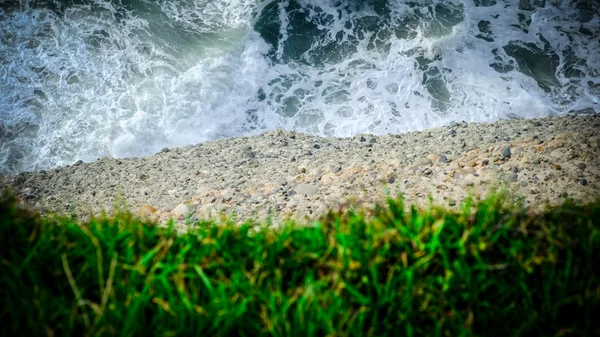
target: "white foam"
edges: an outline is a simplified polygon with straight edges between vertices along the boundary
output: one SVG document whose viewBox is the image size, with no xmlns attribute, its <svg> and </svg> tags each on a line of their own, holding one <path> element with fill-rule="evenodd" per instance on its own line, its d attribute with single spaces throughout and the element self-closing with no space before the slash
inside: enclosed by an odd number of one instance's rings
<svg viewBox="0 0 600 337">
<path fill-rule="evenodd" d="M 332 136 L 350 136 L 364 132 L 379 134 L 423 129 L 455 121 L 489 121 L 516 116 L 531 118 L 588 108 L 600 113 L 600 41 L 581 34 L 581 28 L 600 35 L 600 19 L 597 14 L 582 24 L 576 19 L 579 13 L 566 2 L 546 1 L 546 7 L 531 11 L 517 10 L 518 0 L 499 1 L 494 7 L 475 7 L 472 1 L 427 1 L 417 9 L 397 1 L 390 2 L 392 21 L 380 19 L 366 1 L 348 2 L 345 7 L 335 0 L 297 0 L 302 9 L 324 34 L 300 60 L 283 62 L 290 19 L 288 7 L 293 1 L 277 1 L 280 25 L 278 45 L 270 47 L 253 28 L 262 10 L 275 1 L 198 1 L 168 0 L 138 4 L 142 10 L 123 11 L 107 0 L 95 0 L 86 5 L 72 6 L 60 15 L 40 7 L 0 13 L 0 84 L 5 90 L 0 99 L 0 163 L 0 174 L 65 165 L 80 159 L 90 161 L 103 156 L 122 157 L 151 155 L 164 147 L 182 146 L 220 138 L 255 134 L 263 130 L 281 128 Z M 499 57 L 503 65 L 519 63 L 502 49 L 511 42 L 555 51 L 559 61 L 554 75 L 533 69 L 550 83 L 559 82 L 549 90 L 542 89 L 535 79 L 515 69 L 500 74 L 489 65 Z M 329 61 L 306 64 L 323 45 L 336 44 L 328 53 Z M 372 20 L 382 25 L 377 39 L 371 39 L 376 32 L 356 29 L 361 20 Z M 441 5 L 464 16 L 460 22 L 448 25 L 448 16 L 434 9 Z M 480 21 L 488 20 L 493 43 L 478 38 Z M 427 80 L 416 59 L 427 58 Z M 517 14 L 532 19 L 525 32 Z M 584 76 L 569 75 L 572 68 L 578 68 Z M 353 50 L 341 48 L 359 39 Z M 541 35 L 549 42 L 546 47 Z"/>
</svg>

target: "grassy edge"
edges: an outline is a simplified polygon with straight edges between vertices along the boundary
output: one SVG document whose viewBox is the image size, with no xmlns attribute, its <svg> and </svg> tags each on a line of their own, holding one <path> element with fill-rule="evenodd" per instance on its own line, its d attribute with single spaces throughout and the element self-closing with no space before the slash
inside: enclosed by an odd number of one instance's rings
<svg viewBox="0 0 600 337">
<path fill-rule="evenodd" d="M 11 306 L 1 312 L 13 325 L 5 326 L 3 334 L 27 331 L 37 334 L 71 334 L 82 331 L 90 335 L 116 334 L 131 335 L 144 333 L 185 335 L 200 331 L 208 334 L 261 335 L 382 335 L 396 330 L 408 335 L 542 335 L 599 333 L 592 319 L 594 313 L 600 313 L 600 275 L 594 270 L 600 251 L 600 201 L 587 205 L 564 204 L 540 214 L 530 214 L 524 208 L 508 204 L 506 197 L 497 193 L 478 203 L 468 198 L 460 212 L 453 213 L 435 205 L 427 209 L 405 208 L 401 198 L 391 199 L 368 215 L 360 211 L 332 212 L 307 226 L 298 226 L 290 221 L 278 229 L 228 223 L 217 226 L 212 222 L 200 222 L 195 231 L 178 236 L 173 226 L 162 228 L 150 226 L 127 213 L 93 219 L 83 225 L 68 217 L 39 218 L 35 213 L 15 207 L 14 200 L 5 195 L 1 203 L 2 237 L 10 238 L 2 248 L 3 271 L 0 283 Z"/>
</svg>

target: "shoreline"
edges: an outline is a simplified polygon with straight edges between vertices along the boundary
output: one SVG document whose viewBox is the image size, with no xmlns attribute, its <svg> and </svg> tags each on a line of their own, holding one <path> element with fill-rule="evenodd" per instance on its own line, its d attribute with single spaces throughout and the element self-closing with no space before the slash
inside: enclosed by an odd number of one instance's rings
<svg viewBox="0 0 600 337">
<path fill-rule="evenodd" d="M 149 157 L 99 160 L 37 172 L 24 173 L 14 176 L 0 177 L 0 189 L 11 188 L 27 207 L 46 212 L 76 215 L 83 218 L 123 206 L 142 217 L 161 223 L 173 217 L 183 226 L 186 221 L 217 217 L 222 213 L 235 214 L 237 222 L 251 219 L 262 222 L 271 217 L 273 225 L 288 217 L 302 221 L 317 218 L 328 211 L 352 206 L 369 207 L 389 196 L 402 192 L 407 204 L 428 205 L 430 195 L 436 203 L 453 208 L 470 193 L 476 198 L 483 197 L 492 189 L 504 185 L 512 195 L 522 197 L 526 205 L 536 209 L 561 203 L 568 197 L 583 203 L 600 197 L 600 114 L 521 120 L 503 120 L 490 123 L 456 123 L 432 129 L 380 136 L 365 134 L 349 138 L 328 138 L 278 130 L 266 132 L 256 136 L 225 139 L 179 148 L 169 149 Z"/>
</svg>

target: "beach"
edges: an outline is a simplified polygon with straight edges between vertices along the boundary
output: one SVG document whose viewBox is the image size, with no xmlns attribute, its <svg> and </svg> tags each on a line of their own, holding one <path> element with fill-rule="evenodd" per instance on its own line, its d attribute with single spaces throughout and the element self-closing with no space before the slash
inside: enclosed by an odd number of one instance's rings
<svg viewBox="0 0 600 337">
<path fill-rule="evenodd" d="M 236 222 L 250 220 L 278 225 L 286 218 L 306 222 L 324 215 L 330 210 L 353 208 L 367 209 L 401 193 L 407 203 L 427 207 L 433 199 L 434 204 L 451 208 L 456 207 L 468 196 L 480 198 L 502 187 L 517 200 L 534 210 L 561 203 L 570 198 L 577 202 L 588 202 L 600 196 L 600 115 L 587 115 L 498 121 L 493 123 L 453 123 L 443 127 L 407 133 L 378 136 L 363 134 L 350 138 L 327 138 L 280 130 L 270 131 L 256 136 L 225 139 L 179 148 L 165 149 L 153 156 L 138 158 L 103 158 L 87 163 L 80 162 L 50 170 L 1 177 L 0 187 L 12 189 L 26 206 L 47 213 L 76 216 L 83 219 L 106 212 L 128 210 L 141 217 L 163 224 L 173 218 L 183 230 L 187 224 L 203 219 L 219 218 L 223 215 Z"/>
</svg>

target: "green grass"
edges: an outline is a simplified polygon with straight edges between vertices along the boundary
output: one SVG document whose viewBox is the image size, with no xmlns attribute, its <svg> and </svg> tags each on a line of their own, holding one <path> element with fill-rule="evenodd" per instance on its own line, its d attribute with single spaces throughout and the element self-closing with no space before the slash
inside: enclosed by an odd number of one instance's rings
<svg viewBox="0 0 600 337">
<path fill-rule="evenodd" d="M 405 212 L 401 199 L 392 200 L 369 216 L 351 212 L 332 214 L 309 226 L 287 225 L 280 229 L 253 230 L 255 224 L 237 226 L 201 223 L 197 230 L 180 236 L 173 230 L 149 225 L 126 214 L 79 224 L 68 218 L 42 218 L 17 206 L 7 195 L 0 202 L 0 248 L 1 334 L 15 336 L 109 336 L 444 336 L 575 336 L 600 335 L 600 201 L 587 205 L 566 204 L 537 215 L 507 204 L 504 198 L 496 195 L 476 204 L 465 204 L 462 212 L 454 213 L 435 208 Z"/>
</svg>

